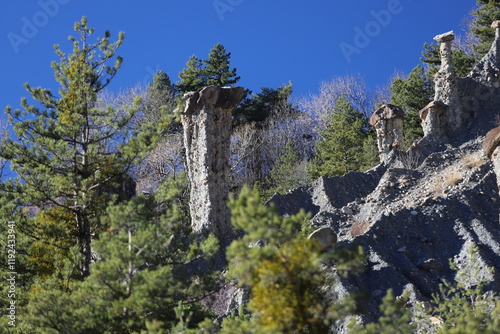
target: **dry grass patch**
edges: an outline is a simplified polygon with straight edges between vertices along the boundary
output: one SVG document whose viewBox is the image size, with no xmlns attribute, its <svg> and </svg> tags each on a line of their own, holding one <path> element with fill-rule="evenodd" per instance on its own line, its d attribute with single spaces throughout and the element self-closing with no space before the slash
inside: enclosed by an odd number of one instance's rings
<svg viewBox="0 0 500 334">
<path fill-rule="evenodd" d="M 484 164 L 486 161 L 480 151 L 475 153 L 467 154 L 468 155 L 463 155 L 461 158 L 462 163 L 465 168 L 472 169 L 480 166 Z"/>
<path fill-rule="evenodd" d="M 443 196 L 450 192 L 451 188 L 457 185 L 463 181 L 463 173 L 455 169 L 452 168 L 448 168 L 444 170 L 439 175 L 435 175 L 432 181 L 432 189 L 436 197 Z"/>
<path fill-rule="evenodd" d="M 447 186 L 455 186 L 459 184 L 463 179 L 463 176 L 461 172 L 454 170 L 452 171 L 447 171 L 444 176 L 444 184 Z"/>
</svg>

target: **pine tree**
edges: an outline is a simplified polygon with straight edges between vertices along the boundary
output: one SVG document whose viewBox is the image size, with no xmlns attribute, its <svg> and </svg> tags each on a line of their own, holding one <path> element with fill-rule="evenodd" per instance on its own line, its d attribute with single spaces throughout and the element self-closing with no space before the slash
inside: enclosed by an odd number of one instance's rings
<svg viewBox="0 0 500 334">
<path fill-rule="evenodd" d="M 181 94 L 191 91 L 197 91 L 209 85 L 226 86 L 230 86 L 239 81 L 240 77 L 236 75 L 236 68 L 230 69 L 230 61 L 231 53 L 226 51 L 225 47 L 218 42 L 210 51 L 208 59 L 200 59 L 194 55 L 190 57 L 190 58 L 186 64 L 187 68 L 183 69 L 179 74 L 180 81 L 176 84 Z"/>
<path fill-rule="evenodd" d="M 402 78 L 395 78 L 390 87 L 391 93 L 391 103 L 400 107 L 405 110 L 404 139 L 403 147 L 408 148 L 414 141 L 423 137 L 423 131 L 421 125 L 421 121 L 418 115 L 419 110 L 428 104 L 433 98 L 434 91 L 432 81 L 426 76 L 424 68 L 418 64 L 410 73 L 406 79 Z"/>
<path fill-rule="evenodd" d="M 191 91 L 197 91 L 208 85 L 207 84 L 203 66 L 203 62 L 194 55 L 192 55 L 186 64 L 187 68 L 183 69 L 179 74 L 180 81 L 176 84 L 181 94 Z"/>
<path fill-rule="evenodd" d="M 430 44 L 424 43 L 424 49 L 422 52 L 421 62 L 427 65 L 425 72 L 427 78 L 431 79 L 438 70 L 441 64 L 441 60 L 440 55 L 439 46 L 435 43 Z M 457 77 L 464 77 L 468 75 L 475 64 L 476 60 L 473 55 L 468 55 L 465 51 L 458 49 L 452 49 L 452 62 L 454 66 Z"/>
<path fill-rule="evenodd" d="M 29 314 L 27 321 L 41 333 L 139 333 L 154 325 L 163 332 L 168 332 L 182 321 L 178 317 L 183 315 L 184 326 L 193 327 L 210 313 L 202 310 L 200 301 L 213 289 L 217 273 L 208 270 L 204 273 L 197 269 L 203 262 L 206 267 L 217 249 L 217 240 L 212 236 L 202 242 L 190 231 L 189 216 L 185 192 L 187 183 L 185 178 L 179 177 L 176 181 L 168 180 L 154 193 L 147 196 L 137 196 L 127 202 L 108 207 L 103 219 L 109 227 L 94 244 L 93 248 L 99 258 L 91 267 L 91 273 L 83 282 L 77 281 L 70 282 L 67 290 L 52 289 L 49 283 L 40 284 L 38 293 L 28 306 Z"/>
<path fill-rule="evenodd" d="M 238 108 L 234 111 L 235 125 L 239 125 L 253 122 L 262 125 L 264 121 L 280 108 L 288 109 L 293 111 L 294 109 L 289 100 L 293 90 L 293 86 L 291 82 L 288 84 L 275 89 L 266 87 L 261 88 L 261 92 L 253 95 L 249 90 L 247 93 L 247 97 L 242 102 Z"/>
<path fill-rule="evenodd" d="M 210 51 L 208 59 L 203 61 L 205 68 L 206 81 L 206 85 L 229 86 L 233 85 L 239 81 L 240 77 L 236 75 L 236 68 L 230 69 L 230 61 L 231 53 L 226 51 L 225 47 L 222 44 L 218 43 Z"/>
<path fill-rule="evenodd" d="M 142 102 L 142 113 L 141 122 L 148 122 L 154 124 L 161 124 L 163 134 L 181 131 L 182 126 L 181 126 L 180 121 L 175 119 L 175 109 L 177 105 L 176 96 L 176 87 L 171 81 L 168 75 L 162 71 L 158 71 L 153 78 L 153 82 L 148 83 L 145 99 Z"/>
<path fill-rule="evenodd" d="M 479 7 L 472 13 L 476 20 L 472 23 L 471 30 L 474 36 L 478 38 L 479 44 L 474 45 L 474 49 L 481 57 L 488 52 L 495 37 L 495 31 L 491 28 L 491 24 L 495 21 L 500 19 L 500 0 L 476 0 L 476 2 Z"/>
<path fill-rule="evenodd" d="M 55 50 L 61 61 L 52 63 L 56 80 L 61 86 L 58 97 L 48 89 L 34 88 L 27 84 L 26 89 L 38 105 L 30 105 L 25 97 L 21 101 L 23 111 L 7 107 L 6 111 L 16 134 L 16 139 L 7 139 L 3 143 L 0 155 L 10 161 L 12 167 L 18 176 L 5 187 L 8 191 L 15 194 L 21 206 L 35 206 L 43 213 L 27 218 L 22 227 L 26 234 L 61 249 L 67 249 L 64 245 L 71 237 L 73 244 L 77 244 L 83 257 L 79 265 L 82 278 L 88 276 L 93 257 L 91 243 L 106 227 L 100 220 L 109 201 L 116 199 L 117 186 L 129 180 L 127 173 L 143 152 L 154 135 L 154 130 L 132 132 L 128 126 L 138 108 L 138 102 L 122 111 L 103 105 L 98 94 L 103 91 L 115 76 L 122 63 L 122 58 L 115 56 L 117 49 L 122 45 L 124 36 L 121 32 L 116 42 L 111 43 L 109 31 L 92 45 L 90 38 L 95 31 L 88 27 L 86 17 L 74 25 L 78 36 L 69 38 L 73 45 L 73 52 L 66 55 L 57 44 Z M 39 224 L 56 226 L 60 229 L 71 227 L 75 235 L 60 238 L 49 236 L 46 228 Z M 36 229 L 43 231 L 46 235 L 36 235 Z M 114 64 L 108 65 L 114 59 Z"/>
<path fill-rule="evenodd" d="M 175 86 L 171 82 L 169 76 L 164 72 L 160 70 L 155 74 L 153 78 L 153 82 L 148 83 L 148 93 L 151 97 L 159 100 L 163 100 L 164 98 L 169 96 L 174 95 L 175 90 Z"/>
<path fill-rule="evenodd" d="M 239 284 L 250 289 L 251 296 L 248 308 L 251 313 L 250 317 L 240 314 L 240 318 L 223 323 L 223 333 L 327 333 L 334 322 L 340 319 L 352 310 L 352 300 L 329 300 L 321 288 L 332 285 L 335 279 L 329 267 L 333 258 L 338 274 L 355 273 L 360 268 L 362 259 L 362 250 L 337 250 L 330 252 L 322 252 L 316 243 L 306 237 L 308 229 L 308 217 L 302 210 L 299 214 L 284 218 L 279 216 L 273 207 L 267 207 L 260 203 L 260 195 L 245 186 L 237 199 L 231 199 L 229 205 L 232 211 L 232 223 L 244 236 L 233 242 L 226 253 L 229 263 L 228 277 L 238 279 Z"/>
<path fill-rule="evenodd" d="M 376 131 L 372 128 L 366 132 L 366 138 L 363 142 L 361 163 L 360 167 L 360 171 L 365 171 L 379 164 L 380 160 L 377 141 Z"/>
<path fill-rule="evenodd" d="M 391 92 L 391 101 L 390 103 L 398 106 L 409 112 L 416 113 L 431 101 L 434 93 L 432 81 L 427 77 L 424 69 L 421 65 L 417 65 L 410 73 L 406 79 L 400 77 L 395 78 L 390 88 Z"/>
<path fill-rule="evenodd" d="M 352 106 L 342 95 L 337 101 L 335 108 L 332 112 L 330 124 L 321 134 L 321 138 L 316 144 L 316 154 L 311 163 L 310 172 L 312 177 L 342 175 L 352 170 L 360 170 L 362 165 L 363 143 L 367 136 L 366 127 L 366 120 L 363 114 L 352 107 Z"/>
<path fill-rule="evenodd" d="M 383 314 L 376 323 L 369 323 L 364 326 L 353 321 L 349 325 L 349 333 L 384 334 L 396 333 L 401 334 L 410 334 L 415 333 L 417 325 L 411 322 L 412 314 L 410 310 L 404 306 L 408 301 L 407 295 L 404 295 L 399 298 L 395 298 L 392 289 L 389 289 L 380 306 L 380 308 Z"/>
</svg>

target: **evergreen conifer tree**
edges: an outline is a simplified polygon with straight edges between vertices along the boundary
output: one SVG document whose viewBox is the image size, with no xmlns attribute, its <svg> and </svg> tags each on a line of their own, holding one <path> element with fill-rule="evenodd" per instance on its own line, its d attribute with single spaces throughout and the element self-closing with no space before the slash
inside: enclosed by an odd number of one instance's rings
<svg viewBox="0 0 500 334">
<path fill-rule="evenodd" d="M 94 244 L 93 248 L 99 259 L 91 265 L 91 274 L 83 281 L 70 281 L 66 290 L 53 289 L 49 281 L 37 286 L 38 292 L 29 303 L 27 321 L 40 333 L 139 333 L 154 325 L 163 332 L 168 332 L 184 321 L 183 328 L 193 327 L 209 313 L 201 307 L 200 300 L 213 291 L 217 273 L 208 270 L 203 274 L 197 269 L 202 258 L 205 266 L 210 263 L 210 259 L 217 250 L 217 241 L 212 235 L 202 242 L 195 235 L 190 233 L 189 215 L 185 193 L 187 183 L 185 178 L 179 177 L 176 181 L 166 180 L 156 192 L 146 196 L 137 196 L 129 201 L 108 207 L 103 218 L 108 228 Z"/>
<path fill-rule="evenodd" d="M 342 175 L 352 170 L 360 170 L 363 163 L 363 143 L 367 136 L 366 127 L 366 120 L 361 112 L 354 109 L 343 95 L 336 102 L 335 110 L 332 111 L 330 125 L 320 134 L 322 138 L 316 143 L 316 154 L 311 162 L 310 171 L 312 177 Z"/>
<path fill-rule="evenodd" d="M 236 75 L 236 68 L 230 69 L 230 61 L 231 53 L 226 51 L 225 47 L 222 44 L 218 43 L 211 49 L 209 54 L 209 58 L 203 61 L 205 67 L 206 85 L 227 86 L 233 85 L 239 81 L 240 77 Z"/>
<path fill-rule="evenodd" d="M 426 76 L 424 68 L 418 64 L 410 73 L 406 79 L 401 77 L 395 78 L 390 87 L 391 93 L 391 99 L 390 103 L 398 106 L 405 110 L 404 137 L 403 147 L 408 148 L 414 141 L 423 137 L 423 132 L 420 119 L 418 114 L 419 110 L 428 104 L 433 98 L 434 91 L 432 81 Z"/>
<path fill-rule="evenodd" d="M 294 109 L 289 100 L 293 90 L 293 85 L 291 83 L 275 89 L 266 87 L 261 88 L 261 93 L 253 94 L 249 91 L 247 92 L 247 96 L 240 105 L 234 112 L 236 126 L 239 125 L 251 122 L 262 125 L 265 120 L 274 112 L 281 107 L 287 110 L 293 110 Z"/>
<path fill-rule="evenodd" d="M 200 59 L 194 55 L 190 57 L 190 58 L 186 64 L 187 68 L 183 69 L 179 74 L 180 81 L 176 84 L 181 94 L 191 91 L 196 91 L 210 85 L 225 86 L 229 85 L 230 86 L 238 82 L 240 78 L 236 73 L 236 68 L 230 69 L 230 61 L 231 53 L 226 51 L 225 47 L 218 42 L 210 51 L 208 59 Z"/>
<path fill-rule="evenodd" d="M 495 31 L 491 28 L 491 24 L 495 21 L 500 19 L 500 0 L 476 0 L 477 5 L 479 6 L 473 13 L 475 20 L 472 24 L 471 31 L 474 36 L 478 38 L 478 44 L 474 46 L 474 50 L 479 54 L 480 58 L 488 52 L 495 37 Z"/>
<path fill-rule="evenodd" d="M 276 165 L 270 172 L 268 179 L 270 189 L 266 191 L 267 197 L 268 198 L 276 192 L 283 194 L 290 190 L 307 184 L 310 180 L 307 169 L 309 163 L 301 156 L 292 142 L 288 142 L 285 147 L 283 152 L 278 160 Z"/>
<path fill-rule="evenodd" d="M 109 201 L 116 198 L 117 186 L 129 179 L 127 173 L 145 150 L 156 131 L 132 131 L 127 127 L 138 108 L 136 101 L 129 109 L 119 110 L 103 105 L 98 94 L 103 91 L 115 76 L 122 63 L 122 58 L 115 56 L 117 49 L 122 45 L 124 36 L 121 32 L 116 42 L 111 42 L 109 32 L 92 44 L 90 39 L 95 31 L 88 27 L 86 17 L 75 24 L 76 37 L 69 38 L 73 45 L 73 52 L 67 55 L 56 45 L 55 50 L 61 61 L 52 63 L 56 79 L 60 86 L 58 96 L 47 89 L 34 88 L 27 84 L 26 89 L 38 104 L 30 105 L 25 97 L 20 101 L 24 110 L 5 109 L 16 133 L 17 139 L 5 139 L 0 155 L 9 161 L 18 177 L 6 185 L 6 191 L 15 194 L 19 206 L 35 206 L 42 213 L 28 217 L 19 228 L 34 239 L 62 250 L 67 250 L 66 243 L 70 242 L 78 245 L 83 260 L 79 264 L 81 277 L 88 276 L 93 257 L 91 243 L 106 227 L 100 219 Z M 45 255 L 37 255 L 33 253 L 32 257 L 42 259 Z M 61 234 L 51 235 L 59 230 Z M 109 64 L 115 57 L 114 64 Z"/>
<path fill-rule="evenodd" d="M 203 62 L 199 58 L 194 55 L 192 55 L 186 64 L 187 67 L 180 72 L 179 75 L 180 81 L 176 84 L 181 94 L 191 91 L 196 91 L 201 89 L 206 86 L 207 86 L 205 72 L 204 74 Z"/>
<path fill-rule="evenodd" d="M 161 126 L 163 134 L 181 131 L 182 127 L 179 120 L 176 120 L 175 113 L 175 109 L 177 105 L 176 96 L 177 87 L 172 83 L 168 75 L 164 72 L 160 70 L 153 76 L 153 82 L 148 83 L 147 90 L 141 108 L 142 113 L 141 122 L 147 122 Z"/>
</svg>

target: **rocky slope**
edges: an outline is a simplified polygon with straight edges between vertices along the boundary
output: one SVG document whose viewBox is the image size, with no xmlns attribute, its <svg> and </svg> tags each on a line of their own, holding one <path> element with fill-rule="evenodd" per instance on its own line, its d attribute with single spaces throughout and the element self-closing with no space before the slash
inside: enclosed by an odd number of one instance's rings
<svg viewBox="0 0 500 334">
<path fill-rule="evenodd" d="M 450 268 L 450 261 L 457 265 L 458 270 L 466 273 L 467 283 L 473 285 L 480 281 L 487 282 L 490 291 L 500 293 L 500 231 L 499 210 L 500 198 L 494 164 L 483 152 L 482 145 L 485 134 L 494 127 L 494 121 L 500 111 L 500 71 L 498 50 L 500 46 L 500 26 L 498 21 L 491 26 L 496 29 L 497 37 L 489 53 L 477 64 L 467 78 L 457 78 L 449 62 L 444 61 L 441 69 L 436 78 L 436 95 L 433 102 L 421 111 L 425 137 L 407 152 L 398 151 L 395 143 L 385 143 L 393 150 L 387 155 L 387 147 L 379 149 L 385 154 L 380 165 L 364 173 L 352 172 L 340 177 L 323 177 L 310 185 L 293 190 L 283 195 L 276 195 L 270 200 L 283 215 L 292 215 L 302 208 L 312 213 L 311 223 L 317 227 L 331 227 L 338 236 L 338 246 L 362 245 L 367 257 L 365 274 L 345 279 L 333 289 L 341 294 L 353 291 L 364 291 L 370 296 L 366 304 L 366 320 L 374 320 L 378 314 L 378 307 L 386 290 L 392 288 L 397 296 L 409 289 L 412 303 L 429 300 L 433 294 L 438 292 L 440 283 L 455 280 L 457 272 Z M 436 36 L 441 43 L 441 55 L 446 58 L 451 49 L 452 33 Z M 478 247 L 477 257 L 471 257 L 471 247 Z M 383 127 L 389 132 L 394 130 L 384 122 Z"/>
<path fill-rule="evenodd" d="M 388 167 L 380 166 L 365 173 L 353 173 L 341 177 L 323 178 L 308 186 L 294 190 L 285 195 L 277 195 L 271 200 L 282 214 L 294 214 L 300 206 L 292 206 L 301 198 L 311 212 L 317 211 L 311 221 L 317 227 L 330 227 L 338 234 L 338 246 L 361 245 L 368 258 L 365 273 L 341 282 L 344 287 L 335 287 L 339 291 L 361 291 L 370 294 L 367 315 L 372 320 L 378 313 L 378 306 L 387 289 L 392 288 L 397 295 L 408 289 L 413 292 L 413 298 L 424 301 L 430 299 L 432 294 L 439 292 L 439 284 L 445 280 L 453 281 L 457 273 L 450 268 L 449 260 L 455 262 L 460 270 L 470 271 L 479 264 L 479 276 L 472 278 L 490 282 L 490 288 L 499 292 L 498 280 L 500 273 L 500 227 L 498 206 L 500 202 L 498 186 L 492 163 L 484 157 L 481 146 L 482 137 L 455 147 L 450 146 L 443 151 L 430 154 L 418 168 L 405 168 L 403 162 L 396 160 Z M 479 250 L 478 259 L 471 263 L 470 251 L 471 246 L 477 246 Z M 342 192 L 350 187 L 354 179 L 358 181 L 350 196 Z M 487 272 L 486 267 L 492 267 L 494 272 Z"/>
</svg>

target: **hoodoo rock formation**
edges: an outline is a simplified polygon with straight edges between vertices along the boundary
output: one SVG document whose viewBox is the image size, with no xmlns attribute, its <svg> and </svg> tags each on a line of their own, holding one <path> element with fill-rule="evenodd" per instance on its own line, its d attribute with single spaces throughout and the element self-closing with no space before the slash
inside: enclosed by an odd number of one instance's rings
<svg viewBox="0 0 500 334">
<path fill-rule="evenodd" d="M 209 86 L 199 91 L 184 94 L 185 108 L 181 117 L 184 133 L 184 142 L 186 153 L 187 172 L 190 182 L 190 209 L 193 231 L 200 233 L 209 230 L 215 234 L 224 245 L 234 236 L 230 221 L 230 211 L 227 205 L 228 199 L 228 179 L 230 168 L 230 140 L 232 125 L 231 113 L 240 102 L 244 95 L 244 87 L 227 87 Z"/>
<path fill-rule="evenodd" d="M 381 163 L 387 161 L 391 151 L 399 147 L 403 140 L 403 131 L 404 111 L 399 107 L 389 104 L 384 104 L 374 112 L 370 119 L 370 123 L 375 129 L 377 133 L 377 141 Z"/>
<path fill-rule="evenodd" d="M 451 31 L 433 38 L 440 43 L 441 66 L 435 77 L 435 92 L 434 101 L 422 109 L 419 114 L 422 120 L 422 125 L 425 139 L 420 145 L 433 146 L 443 144 L 460 144 L 479 135 L 484 136 L 488 130 L 492 128 L 494 120 L 500 109 L 500 103 L 499 99 L 500 89 L 499 51 L 500 45 L 500 21 L 495 21 L 491 27 L 496 30 L 496 38 L 489 51 L 473 68 L 468 76 L 464 78 L 457 77 L 451 58 L 452 44 L 455 35 Z"/>
<path fill-rule="evenodd" d="M 340 282 L 330 290 L 340 296 L 349 292 L 362 291 L 370 296 L 365 304 L 366 310 L 362 318 L 373 322 L 380 314 L 379 307 L 384 292 L 391 287 L 397 295 L 409 290 L 411 304 L 430 300 L 443 281 L 453 282 L 475 272 L 474 281 L 462 281 L 466 287 L 481 281 L 494 293 L 500 293 L 500 223 L 499 219 L 500 155 L 500 127 L 491 131 L 500 112 L 500 20 L 491 25 L 496 31 L 496 38 L 490 50 L 472 69 L 467 77 L 461 78 L 456 75 L 451 59 L 452 42 L 454 38 L 452 31 L 435 37 L 440 44 L 441 66 L 435 77 L 435 99 L 419 112 L 425 136 L 405 153 L 395 148 L 401 140 L 402 119 L 397 107 L 383 106 L 372 116 L 371 123 L 377 130 L 381 164 L 366 172 L 351 172 L 339 177 L 322 177 L 315 182 L 282 195 L 277 194 L 270 200 L 282 215 L 293 215 L 303 208 L 314 216 L 310 222 L 317 228 L 331 228 L 338 238 L 337 247 L 362 246 L 367 257 L 365 273 L 347 279 L 339 278 Z M 465 275 L 458 275 L 449 265 L 450 261 Z M 475 255 L 471 256 L 471 249 L 475 249 Z M 391 149 L 397 153 L 392 157 Z"/>
</svg>

